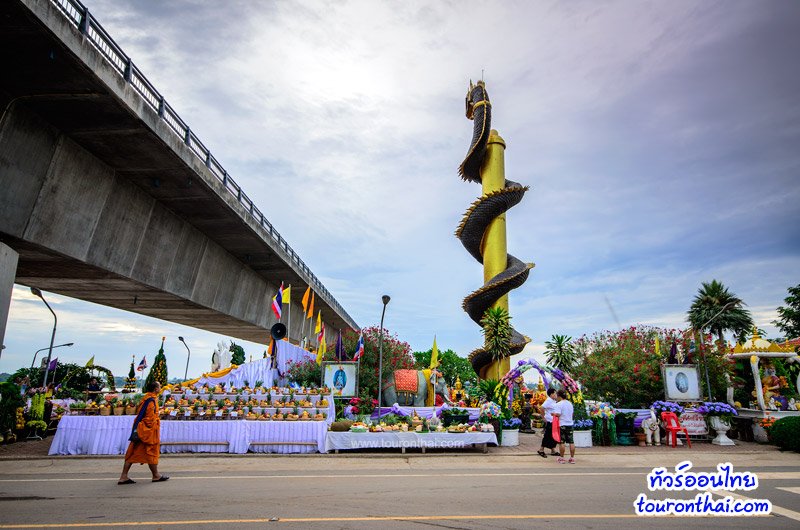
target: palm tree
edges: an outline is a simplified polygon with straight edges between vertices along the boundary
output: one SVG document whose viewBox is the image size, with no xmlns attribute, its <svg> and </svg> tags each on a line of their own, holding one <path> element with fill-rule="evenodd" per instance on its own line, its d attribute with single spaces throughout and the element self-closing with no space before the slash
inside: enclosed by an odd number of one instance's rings
<svg viewBox="0 0 800 530">
<path fill-rule="evenodd" d="M 510 348 L 510 341 L 512 336 L 509 313 L 501 307 L 497 307 L 487 309 L 480 323 L 483 329 L 485 340 L 485 348 L 491 354 L 493 361 L 498 361 L 509 356 Z"/>
<path fill-rule="evenodd" d="M 573 348 L 570 342 L 572 338 L 565 335 L 553 334 L 551 339 L 544 342 L 546 349 L 544 353 L 547 359 L 548 364 L 567 372 L 572 371 L 577 361 L 577 353 Z"/>
<path fill-rule="evenodd" d="M 707 329 L 717 336 L 722 343 L 724 331 L 732 331 L 738 338 L 752 330 L 754 323 L 750 312 L 742 307 L 744 303 L 736 295 L 732 293 L 720 282 L 713 280 L 709 283 L 703 282 L 701 287 L 698 291 L 687 314 L 687 320 L 694 329 L 702 330 Z"/>
</svg>

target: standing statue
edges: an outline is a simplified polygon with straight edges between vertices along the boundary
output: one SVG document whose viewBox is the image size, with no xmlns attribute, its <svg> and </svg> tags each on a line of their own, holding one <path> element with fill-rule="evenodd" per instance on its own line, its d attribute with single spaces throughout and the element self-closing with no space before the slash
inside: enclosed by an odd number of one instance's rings
<svg viewBox="0 0 800 530">
<path fill-rule="evenodd" d="M 463 302 L 463 308 L 474 322 L 480 324 L 486 310 L 492 307 L 501 307 L 508 311 L 508 293 L 526 281 L 533 264 L 523 262 L 506 251 L 505 212 L 520 202 L 529 187 L 505 179 L 504 164 L 505 141 L 491 128 L 491 104 L 483 81 L 478 81 L 476 85 L 470 84 L 466 99 L 466 117 L 474 122 L 473 136 L 468 153 L 458 169 L 463 180 L 482 184 L 482 195 L 467 210 L 455 233 L 466 249 L 478 262 L 484 264 L 484 285 L 467 296 Z M 510 368 L 508 359 L 495 360 L 485 347 L 474 350 L 469 357 L 475 371 L 482 378 L 492 377 L 499 380 Z M 509 356 L 521 352 L 530 339 L 512 328 Z"/>
<path fill-rule="evenodd" d="M 413 370 L 403 369 L 394 371 L 385 382 L 382 392 L 383 406 L 391 406 L 396 403 L 401 406 L 425 407 L 434 405 L 436 395 L 441 396 L 446 403 L 451 403 L 448 390 L 444 378 L 439 374 L 434 373 L 430 370 Z"/>
<path fill-rule="evenodd" d="M 650 408 L 650 417 L 644 420 L 643 421 L 641 426 L 646 436 L 646 445 L 648 446 L 653 445 L 660 446 L 660 429 L 657 417 L 654 410 Z"/>
</svg>

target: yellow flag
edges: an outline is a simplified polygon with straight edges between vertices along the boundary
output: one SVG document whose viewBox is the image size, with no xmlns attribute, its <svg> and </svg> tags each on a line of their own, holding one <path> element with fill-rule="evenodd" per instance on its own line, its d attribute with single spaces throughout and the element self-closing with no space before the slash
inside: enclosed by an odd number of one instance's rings
<svg viewBox="0 0 800 530">
<path fill-rule="evenodd" d="M 655 341 L 655 354 L 657 357 L 660 356 L 660 345 L 658 336 L 656 336 Z"/>
<path fill-rule="evenodd" d="M 94 354 L 87 362 L 85 366 L 85 367 L 90 368 L 94 366 Z"/>
<path fill-rule="evenodd" d="M 301 301 L 304 312 L 307 312 L 308 308 L 308 305 L 311 294 L 311 290 L 310 285 L 309 285 L 303 296 Z"/>
<path fill-rule="evenodd" d="M 439 363 L 438 356 L 438 350 L 436 342 L 436 337 L 434 337 L 434 340 L 432 350 L 430 366 L 430 369 L 434 369 L 438 367 Z"/>
<path fill-rule="evenodd" d="M 311 301 L 309 306 L 308 309 L 306 317 L 308 319 L 313 318 L 314 307 L 315 295 L 315 294 L 312 290 L 311 297 Z"/>
<path fill-rule="evenodd" d="M 324 355 L 326 352 L 326 343 L 324 335 L 323 335 L 318 348 L 316 362 L 321 365 Z"/>
<path fill-rule="evenodd" d="M 318 314 L 317 323 L 316 321 L 315 330 L 315 334 L 319 334 L 322 328 L 321 311 L 321 309 Z"/>
<path fill-rule="evenodd" d="M 288 287 L 283 290 L 282 297 L 282 302 L 285 304 L 290 304 L 291 286 L 290 284 Z"/>
</svg>

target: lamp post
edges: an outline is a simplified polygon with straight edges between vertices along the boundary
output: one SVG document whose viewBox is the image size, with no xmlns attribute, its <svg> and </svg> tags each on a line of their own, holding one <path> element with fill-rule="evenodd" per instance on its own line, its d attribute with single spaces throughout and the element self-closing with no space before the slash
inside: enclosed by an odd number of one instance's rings
<svg viewBox="0 0 800 530">
<path fill-rule="evenodd" d="M 378 398 L 378 420 L 380 420 L 382 403 L 382 356 L 383 334 L 383 326 L 386 307 L 390 300 L 390 295 L 383 295 L 382 297 L 383 307 L 380 325 L 379 346 L 379 377 Z"/>
<path fill-rule="evenodd" d="M 54 319 L 54 325 L 51 337 L 50 345 L 47 360 L 47 365 L 45 371 L 44 380 L 42 386 L 46 387 L 49 373 L 49 368 L 52 354 L 53 344 L 56 332 L 57 324 L 57 317 L 55 313 L 44 298 L 42 293 L 40 289 L 33 287 L 30 288 L 32 294 L 42 299 L 42 300 L 53 315 Z"/>
<path fill-rule="evenodd" d="M 48 347 L 37 350 L 35 353 L 30 367 L 31 371 L 32 370 L 34 366 L 36 358 L 39 352 L 50 349 Z M 55 349 L 61 347 L 68 347 L 73 345 L 75 343 L 67 343 L 59 345 L 53 346 L 52 345 L 52 349 Z"/>
<path fill-rule="evenodd" d="M 699 341 L 697 347 L 701 351 L 703 359 L 709 401 L 713 401 L 707 362 L 706 355 L 702 348 L 701 341 Z M 714 321 L 715 318 L 731 307 L 737 304 L 739 302 L 731 301 L 726 304 L 706 322 L 701 327 L 700 325 L 699 330 L 702 334 L 703 329 Z"/>
<path fill-rule="evenodd" d="M 184 381 L 188 380 L 187 379 L 188 369 L 190 357 L 190 350 L 183 337 L 179 335 L 178 339 L 183 343 L 187 350 L 187 360 L 184 378 Z"/>
</svg>

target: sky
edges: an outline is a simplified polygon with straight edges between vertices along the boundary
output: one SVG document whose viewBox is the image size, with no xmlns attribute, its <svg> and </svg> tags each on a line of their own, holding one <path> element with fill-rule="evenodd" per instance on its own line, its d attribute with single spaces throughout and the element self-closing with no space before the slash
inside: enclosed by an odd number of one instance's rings
<svg viewBox="0 0 800 530">
<path fill-rule="evenodd" d="M 464 115 L 464 98 L 470 80 L 484 79 L 492 102 L 493 126 L 506 141 L 505 177 L 531 187 L 524 200 L 507 214 L 509 253 L 535 265 L 526 284 L 510 294 L 512 324 L 533 340 L 521 357 L 540 356 L 552 334 L 581 335 L 638 324 L 685 328 L 686 312 L 702 283 L 717 279 L 743 300 L 768 337 L 780 335 L 771 322 L 789 289 L 800 281 L 800 2 L 716 2 L 240 2 L 82 0 L 97 19 L 235 179 L 361 327 L 379 324 L 382 294 L 391 295 L 384 325 L 415 350 L 429 350 L 433 341 L 464 356 L 482 343 L 480 330 L 461 309 L 462 298 L 482 284 L 482 269 L 452 235 L 463 213 L 480 192 L 479 185 L 463 182 L 456 172 L 472 137 L 472 123 Z M 192 350 L 188 376 L 208 371 L 214 345 L 230 338 L 45 292 L 59 319 L 56 343 L 75 342 L 54 352 L 61 360 L 83 363 L 90 358 L 123 376 L 133 356 L 153 358 L 164 335 L 170 376 L 184 374 L 188 355 L 176 336 L 183 336 Z M 0 373 L 29 365 L 34 351 L 49 344 L 53 316 L 25 287 L 14 287 Z M 265 346 L 239 341 L 252 356 L 260 357 Z"/>
</svg>

